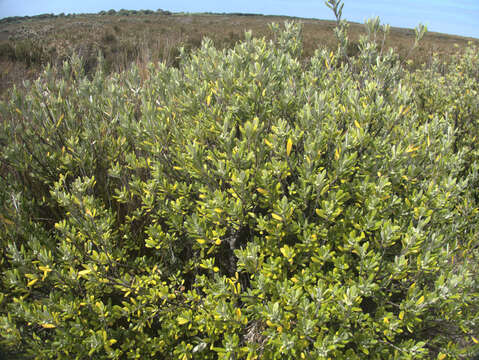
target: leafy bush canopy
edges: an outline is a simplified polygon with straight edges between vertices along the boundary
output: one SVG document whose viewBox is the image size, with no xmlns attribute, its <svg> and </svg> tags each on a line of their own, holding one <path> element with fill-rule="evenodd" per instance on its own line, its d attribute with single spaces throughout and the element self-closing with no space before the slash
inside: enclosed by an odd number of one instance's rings
<svg viewBox="0 0 479 360">
<path fill-rule="evenodd" d="M 385 53 L 375 39 L 382 29 L 376 21 L 368 22 L 369 36 L 361 40 L 357 57 L 346 57 L 346 26 L 338 20 L 339 47 L 337 53 L 318 50 L 307 64 L 301 64 L 301 28 L 298 24 L 272 25 L 275 41 L 255 38 L 250 33 L 231 50 L 216 50 L 208 39 L 192 54 L 182 53 L 179 68 L 151 65 L 145 74 L 136 69 L 108 77 L 100 69 L 91 80 L 82 75 L 79 58 L 65 63 L 60 74 L 49 68 L 26 92 L 12 91 L 8 101 L 1 104 L 0 252 L 0 350 L 9 358 L 42 359 L 329 359 L 375 359 L 468 358 L 478 348 L 478 308 L 479 62 L 478 48 L 472 47 L 446 65 L 439 62 L 410 74 L 392 51 Z M 328 2 L 338 11 L 339 2 Z"/>
</svg>

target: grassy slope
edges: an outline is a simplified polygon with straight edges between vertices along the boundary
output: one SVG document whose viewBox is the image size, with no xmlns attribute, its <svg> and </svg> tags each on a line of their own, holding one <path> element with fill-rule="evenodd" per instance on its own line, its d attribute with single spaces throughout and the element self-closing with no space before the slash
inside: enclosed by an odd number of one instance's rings
<svg viewBox="0 0 479 360">
<path fill-rule="evenodd" d="M 304 58 L 311 56 L 318 47 L 331 48 L 337 46 L 333 31 L 336 22 L 331 21 L 273 16 L 252 16 L 221 14 L 181 14 L 163 15 L 155 13 L 147 15 L 141 14 L 126 16 L 89 14 L 41 19 L 37 18 L 19 20 L 9 23 L 4 21 L 0 23 L 0 94 L 15 84 L 20 85 L 24 79 L 34 79 L 45 63 L 59 64 L 73 53 L 81 54 L 85 61 L 86 72 L 94 70 L 97 55 L 99 50 L 105 55 L 108 71 L 120 71 L 126 68 L 133 62 L 143 65 L 151 61 L 163 61 L 174 65 L 178 51 L 178 47 L 182 45 L 188 48 L 199 47 L 203 35 L 212 38 L 218 47 L 229 47 L 242 38 L 245 30 L 252 30 L 255 36 L 271 36 L 267 25 L 274 21 L 280 23 L 293 20 L 302 22 L 304 30 Z M 413 66 L 430 61 L 433 54 L 447 57 L 461 49 L 470 41 L 479 42 L 479 40 L 436 33 L 428 33 L 418 47 L 408 57 L 414 61 Z M 396 48 L 404 59 L 407 56 L 414 41 L 414 31 L 409 29 L 393 28 L 386 45 Z M 350 23 L 351 53 L 354 54 L 359 35 L 365 32 L 362 24 Z"/>
</svg>

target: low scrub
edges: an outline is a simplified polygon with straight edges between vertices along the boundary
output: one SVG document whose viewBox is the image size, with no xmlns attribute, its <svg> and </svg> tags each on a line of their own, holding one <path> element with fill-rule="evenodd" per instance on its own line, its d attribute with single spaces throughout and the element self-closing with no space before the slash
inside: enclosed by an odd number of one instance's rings
<svg viewBox="0 0 479 360">
<path fill-rule="evenodd" d="M 349 58 L 346 25 L 340 18 L 339 3 L 329 2 L 338 15 L 338 51 L 317 51 L 307 64 L 301 63 L 301 27 L 287 22 L 283 30 L 273 24 L 274 41 L 254 37 L 249 33 L 230 50 L 218 50 L 206 39 L 198 50 L 181 54 L 178 68 L 151 64 L 144 73 L 135 68 L 109 77 L 100 68 L 92 78 L 84 77 L 79 59 L 65 63 L 60 74 L 48 69 L 24 91 L 11 90 L 8 101 L 1 102 L 0 160 L 0 350 L 9 358 L 34 359 L 329 359 L 467 359 L 478 349 L 479 321 L 478 271 L 479 107 L 479 52 L 473 46 L 447 64 L 436 63 L 412 73 L 405 70 L 394 51 L 383 51 L 374 40 L 383 29 L 376 20 L 366 23 L 370 34 L 360 39 L 357 56 Z"/>
</svg>

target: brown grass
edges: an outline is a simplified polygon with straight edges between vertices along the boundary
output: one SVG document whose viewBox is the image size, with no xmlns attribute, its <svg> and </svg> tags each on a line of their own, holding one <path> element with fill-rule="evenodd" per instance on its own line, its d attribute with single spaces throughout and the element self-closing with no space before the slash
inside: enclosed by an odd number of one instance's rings
<svg viewBox="0 0 479 360">
<path fill-rule="evenodd" d="M 96 68 L 97 56 L 100 50 L 105 58 L 105 71 L 122 71 L 135 62 L 141 66 L 151 62 L 163 61 L 170 65 L 176 66 L 179 46 L 183 46 L 189 49 L 199 47 L 204 36 L 210 37 L 219 48 L 230 47 L 243 38 L 245 30 L 252 30 L 255 36 L 268 38 L 271 36 L 268 26 L 271 22 L 281 23 L 293 20 L 303 23 L 304 57 L 309 58 L 317 48 L 324 47 L 330 49 L 336 48 L 336 41 L 333 31 L 336 22 L 330 21 L 292 18 L 277 16 L 251 16 L 212 14 L 180 14 L 164 15 L 159 13 L 141 14 L 127 16 L 90 14 L 51 18 L 38 18 L 0 24 L 0 95 L 13 85 L 20 85 L 24 79 L 34 79 L 47 63 L 58 65 L 75 53 L 83 57 L 86 74 L 91 73 Z M 413 60 L 413 66 L 430 62 L 433 56 L 446 58 L 462 49 L 470 41 L 479 42 L 479 40 L 429 32 L 420 44 L 408 57 Z M 404 59 L 414 43 L 414 30 L 392 28 L 386 46 L 395 48 Z M 351 22 L 350 31 L 351 52 L 354 53 L 360 34 L 364 34 L 364 25 Z"/>
</svg>

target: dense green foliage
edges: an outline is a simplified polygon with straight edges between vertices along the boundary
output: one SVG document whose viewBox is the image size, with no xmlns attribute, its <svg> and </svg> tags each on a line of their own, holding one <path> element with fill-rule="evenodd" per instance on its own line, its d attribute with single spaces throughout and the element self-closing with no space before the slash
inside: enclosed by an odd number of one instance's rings
<svg viewBox="0 0 479 360">
<path fill-rule="evenodd" d="M 339 23 L 340 46 L 337 52 L 318 51 L 308 64 L 300 64 L 301 30 L 298 25 L 273 26 L 275 42 L 248 36 L 231 50 L 216 50 L 207 39 L 199 50 L 183 56 L 178 68 L 151 65 L 146 75 L 136 69 L 109 77 L 99 70 L 91 80 L 82 75 L 78 58 L 65 64 L 61 75 L 49 69 L 26 92 L 12 91 L 7 102 L 1 103 L 0 236 L 0 351 L 11 358 L 40 359 L 362 359 L 468 358 L 476 350 L 479 331 L 478 251 L 479 153 L 479 49 L 471 48 L 447 65 L 438 63 L 413 73 L 406 72 L 394 52 L 383 53 L 374 40 L 380 29 L 376 21 L 368 22 L 370 36 L 362 40 L 357 58 L 346 58 L 345 24 Z"/>
</svg>

